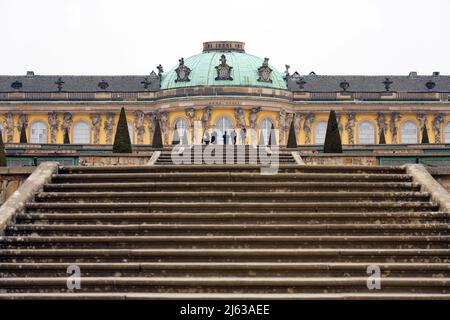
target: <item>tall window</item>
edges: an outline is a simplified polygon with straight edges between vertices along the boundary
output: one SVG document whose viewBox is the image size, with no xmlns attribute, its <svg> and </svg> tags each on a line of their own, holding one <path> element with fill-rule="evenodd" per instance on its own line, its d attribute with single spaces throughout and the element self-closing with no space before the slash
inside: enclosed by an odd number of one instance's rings
<svg viewBox="0 0 450 320">
<path fill-rule="evenodd" d="M 233 130 L 234 130 L 232 121 L 227 117 L 223 116 L 219 118 L 218 118 L 215 125 L 215 130 L 217 134 L 217 144 L 232 144 L 230 137 L 231 134 Z M 226 141 L 224 140 L 224 136 L 226 136 Z"/>
<path fill-rule="evenodd" d="M 450 122 L 448 122 L 445 124 L 444 131 L 444 143 L 450 143 Z"/>
<path fill-rule="evenodd" d="M 133 124 L 132 122 L 128 122 L 127 124 L 128 126 L 128 130 L 130 138 L 131 143 L 134 143 L 134 129 Z"/>
<path fill-rule="evenodd" d="M 37 122 L 32 123 L 30 129 L 30 143 L 47 143 L 47 124 L 41 121 L 37 121 Z"/>
<path fill-rule="evenodd" d="M 73 143 L 76 144 L 89 144 L 90 142 L 90 129 L 89 124 L 84 121 L 79 121 L 74 125 L 73 132 Z"/>
<path fill-rule="evenodd" d="M 364 121 L 359 124 L 358 131 L 358 143 L 361 144 L 375 144 L 375 128 L 373 124 L 369 121 Z"/>
<path fill-rule="evenodd" d="M 180 142 L 180 144 L 188 144 L 188 132 L 187 127 L 188 129 L 187 123 L 185 119 L 177 119 L 174 124 L 172 132 L 172 141 L 174 142 L 175 135 L 178 134 L 178 138 Z M 176 132 L 175 130 L 176 127 Z"/>
<path fill-rule="evenodd" d="M 324 144 L 327 127 L 327 122 L 325 121 L 321 121 L 317 123 L 315 129 L 315 144 Z"/>
<path fill-rule="evenodd" d="M 416 124 L 411 121 L 407 121 L 402 124 L 400 129 L 401 137 L 401 143 L 404 144 L 417 144 L 418 142 L 418 128 Z"/>
<path fill-rule="evenodd" d="M 269 139 L 271 132 L 272 126 L 274 127 L 272 120 L 268 118 L 266 118 L 261 121 L 260 126 L 260 140 L 259 144 L 262 145 L 268 145 L 269 143 Z M 271 138 L 273 139 L 272 144 L 276 144 L 276 137 L 274 136 Z M 275 135 L 274 131 L 272 134 Z"/>
<path fill-rule="evenodd" d="M 0 133 L 3 141 L 5 144 L 5 141 L 4 128 L 2 124 L 0 124 Z"/>
</svg>

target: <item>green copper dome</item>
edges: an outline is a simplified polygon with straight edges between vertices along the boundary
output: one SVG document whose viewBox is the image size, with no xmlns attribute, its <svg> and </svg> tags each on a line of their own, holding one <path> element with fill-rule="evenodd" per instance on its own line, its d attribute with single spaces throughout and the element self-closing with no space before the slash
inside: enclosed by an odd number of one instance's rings
<svg viewBox="0 0 450 320">
<path fill-rule="evenodd" d="M 165 89 L 195 86 L 248 86 L 265 87 L 281 89 L 286 89 L 286 84 L 282 74 L 269 64 L 272 71 L 270 75 L 271 82 L 264 82 L 258 81 L 259 77 L 258 69 L 263 65 L 263 59 L 243 52 L 231 51 L 207 51 L 184 59 L 184 65 L 191 70 L 188 77 L 190 81 L 177 81 L 177 75 L 176 71 L 178 65 L 168 72 L 162 75 L 161 89 Z M 233 80 L 215 80 L 218 75 L 216 68 L 221 62 L 221 55 L 225 55 L 227 65 L 232 67 L 230 75 Z"/>
</svg>

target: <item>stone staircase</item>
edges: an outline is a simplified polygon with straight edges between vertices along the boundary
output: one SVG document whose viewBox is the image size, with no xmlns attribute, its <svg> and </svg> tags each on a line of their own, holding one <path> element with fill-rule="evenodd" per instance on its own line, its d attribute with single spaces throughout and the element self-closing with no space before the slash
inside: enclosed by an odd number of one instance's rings
<svg viewBox="0 0 450 320">
<path fill-rule="evenodd" d="M 0 298 L 151 298 L 249 299 L 390 298 L 450 298 L 450 282 L 449 215 L 440 209 L 402 167 L 353 167 L 281 165 L 278 175 L 261 175 L 259 165 L 174 165 L 166 164 L 143 167 L 61 167 L 44 188 L 7 229 L 0 241 Z M 81 271 L 81 289 L 67 289 L 67 267 L 77 265 Z M 367 284 L 369 264 L 381 269 L 381 289 L 369 290 Z"/>
<path fill-rule="evenodd" d="M 220 144 L 215 146 L 222 149 L 222 156 L 215 158 L 215 153 L 213 150 L 210 155 L 204 152 L 206 145 L 201 146 L 193 146 L 184 148 L 183 151 L 189 155 L 185 158 L 188 162 L 188 164 L 256 164 L 267 163 L 269 156 L 277 157 L 277 161 L 281 164 L 297 164 L 291 152 L 283 148 L 278 150 L 275 156 L 275 151 L 273 154 L 267 153 L 267 147 L 263 146 L 258 146 L 254 147 L 249 145 L 227 145 L 228 150 L 226 150 Z M 172 149 L 164 149 L 155 164 L 173 164 L 172 153 Z M 199 148 L 196 150 L 201 150 L 202 157 L 195 158 L 195 148 Z M 227 157 L 227 151 L 232 155 Z M 262 154 L 264 158 L 262 160 L 259 154 Z"/>
</svg>

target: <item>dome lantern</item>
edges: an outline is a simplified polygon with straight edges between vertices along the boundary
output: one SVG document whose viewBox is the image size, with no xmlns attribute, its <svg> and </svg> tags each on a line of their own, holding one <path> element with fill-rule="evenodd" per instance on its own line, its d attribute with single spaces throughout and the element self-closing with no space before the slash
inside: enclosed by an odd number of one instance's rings
<svg viewBox="0 0 450 320">
<path fill-rule="evenodd" d="M 211 41 L 207 42 L 203 42 L 203 53 L 216 51 L 223 52 L 233 52 L 231 51 L 245 53 L 245 44 L 244 42 L 234 41 Z"/>
</svg>

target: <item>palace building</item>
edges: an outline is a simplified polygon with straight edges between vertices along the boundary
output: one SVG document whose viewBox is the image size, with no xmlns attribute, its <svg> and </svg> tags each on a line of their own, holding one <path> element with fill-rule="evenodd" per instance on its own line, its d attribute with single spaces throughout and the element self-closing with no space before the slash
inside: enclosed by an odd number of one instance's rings
<svg viewBox="0 0 450 320">
<path fill-rule="evenodd" d="M 250 136 L 240 143 L 266 145 L 272 125 L 277 131 L 277 143 L 285 145 L 290 124 L 294 121 L 298 144 L 303 145 L 323 145 L 329 110 L 336 110 L 343 144 L 371 145 L 379 143 L 380 131 L 384 130 L 387 144 L 418 144 L 421 140 L 422 128 L 426 125 L 431 143 L 450 143 L 450 76 L 444 76 L 436 72 L 430 75 L 419 75 L 415 72 L 405 75 L 368 76 L 336 75 L 331 76 L 312 73 L 290 72 L 289 65 L 283 73 L 271 65 L 269 58 L 263 58 L 247 53 L 243 42 L 227 41 L 204 42 L 202 52 L 187 58 L 181 58 L 173 68 L 166 72 L 161 64 L 151 74 L 132 76 L 80 76 L 66 75 L 42 76 L 30 71 L 25 75 L 9 76 L 0 76 L 0 123 L 4 141 L 8 143 L 18 143 L 22 125 L 27 129 L 28 143 L 51 144 L 62 144 L 64 133 L 67 127 L 73 144 L 111 144 L 120 108 L 125 107 L 132 144 L 151 144 L 155 121 L 160 121 L 164 144 L 170 144 L 174 128 L 186 131 L 188 142 L 195 144 L 201 143 L 203 134 L 193 135 L 194 122 L 198 120 L 203 132 L 217 129 L 223 131 L 235 129 L 238 137 L 243 128 L 256 130 L 258 134 L 252 142 Z M 223 142 L 220 136 L 218 142 Z"/>
</svg>

